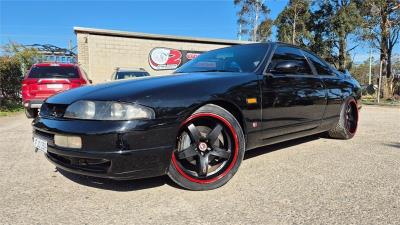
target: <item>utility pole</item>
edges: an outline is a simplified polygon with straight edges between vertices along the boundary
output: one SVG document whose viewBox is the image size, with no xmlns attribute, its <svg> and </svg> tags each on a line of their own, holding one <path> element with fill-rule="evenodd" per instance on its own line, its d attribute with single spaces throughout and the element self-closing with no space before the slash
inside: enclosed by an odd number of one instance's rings
<svg viewBox="0 0 400 225">
<path fill-rule="evenodd" d="M 381 60 L 380 63 L 380 67 L 379 78 L 378 89 L 377 96 L 378 94 L 377 99 L 378 103 L 380 103 L 380 98 L 381 86 L 382 74 L 383 60 Z"/>
<path fill-rule="evenodd" d="M 369 83 L 367 84 L 371 85 L 372 83 L 372 47 L 370 47 L 369 60 Z"/>
<path fill-rule="evenodd" d="M 71 51 L 72 51 L 72 40 L 69 40 L 68 46 L 68 50 Z"/>
</svg>

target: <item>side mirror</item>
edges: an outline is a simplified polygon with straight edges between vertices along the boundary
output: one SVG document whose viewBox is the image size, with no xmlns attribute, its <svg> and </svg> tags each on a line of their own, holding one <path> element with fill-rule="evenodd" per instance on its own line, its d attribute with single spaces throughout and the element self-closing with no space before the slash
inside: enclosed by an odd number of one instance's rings
<svg viewBox="0 0 400 225">
<path fill-rule="evenodd" d="M 282 74 L 286 74 L 297 73 L 300 68 L 300 66 L 298 62 L 293 60 L 289 60 L 287 61 L 283 61 L 276 64 L 276 65 L 271 72 L 279 73 Z"/>
</svg>

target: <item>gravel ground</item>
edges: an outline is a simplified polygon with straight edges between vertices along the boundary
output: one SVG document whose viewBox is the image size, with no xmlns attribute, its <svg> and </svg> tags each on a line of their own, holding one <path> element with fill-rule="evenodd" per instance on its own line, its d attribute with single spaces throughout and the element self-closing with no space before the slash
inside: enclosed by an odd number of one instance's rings
<svg viewBox="0 0 400 225">
<path fill-rule="evenodd" d="M 0 224 L 245 224 L 400 224 L 400 108 L 366 106 L 362 109 L 360 124 L 357 135 L 351 140 L 346 141 L 329 139 L 313 136 L 249 151 L 236 176 L 226 185 L 216 190 L 204 192 L 185 191 L 179 188 L 166 176 L 155 178 L 130 181 L 116 181 L 84 177 L 65 172 L 60 172 L 44 158 L 43 153 L 34 153 L 32 146 L 30 121 L 22 115 L 0 118 Z"/>
</svg>

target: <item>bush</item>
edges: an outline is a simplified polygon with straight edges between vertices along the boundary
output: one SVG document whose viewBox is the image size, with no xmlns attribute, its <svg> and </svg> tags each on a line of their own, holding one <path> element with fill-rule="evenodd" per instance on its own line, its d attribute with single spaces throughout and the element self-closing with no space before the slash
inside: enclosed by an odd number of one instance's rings
<svg viewBox="0 0 400 225">
<path fill-rule="evenodd" d="M 9 105 L 14 105 L 20 103 L 20 98 L 21 82 L 23 77 L 22 74 L 20 61 L 14 57 L 8 56 L 0 56 L 0 91 L 2 98 L 0 102 L 0 107 L 3 108 Z"/>
</svg>

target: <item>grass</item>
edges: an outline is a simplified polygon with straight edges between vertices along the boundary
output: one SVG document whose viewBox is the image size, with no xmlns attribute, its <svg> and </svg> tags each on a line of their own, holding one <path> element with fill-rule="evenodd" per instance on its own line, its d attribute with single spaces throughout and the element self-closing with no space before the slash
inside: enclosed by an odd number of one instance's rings
<svg viewBox="0 0 400 225">
<path fill-rule="evenodd" d="M 6 110 L 0 109 L 0 117 L 9 116 L 22 112 L 24 109 L 21 107 L 20 109 L 11 111 L 10 110 Z"/>
<path fill-rule="evenodd" d="M 400 100 L 396 99 L 381 99 L 379 104 L 376 98 L 371 96 L 366 95 L 368 96 L 362 96 L 362 103 L 366 105 L 375 105 L 392 106 L 400 106 Z"/>
<path fill-rule="evenodd" d="M 3 102 L 3 105 L 0 105 L 0 117 L 5 116 L 9 116 L 22 112 L 24 110 L 23 106 L 19 103 L 11 102 Z"/>
</svg>

